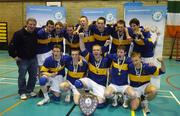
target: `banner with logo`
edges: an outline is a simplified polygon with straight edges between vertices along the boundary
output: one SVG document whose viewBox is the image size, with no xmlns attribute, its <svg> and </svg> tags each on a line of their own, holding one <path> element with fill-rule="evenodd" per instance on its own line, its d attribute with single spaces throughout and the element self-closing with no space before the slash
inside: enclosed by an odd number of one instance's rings
<svg viewBox="0 0 180 116">
<path fill-rule="evenodd" d="M 165 6 L 129 6 L 124 8 L 125 12 L 124 10 L 125 14 L 124 13 L 126 24 L 129 24 L 129 22 L 132 18 L 136 18 L 140 20 L 140 25 L 146 27 L 150 29 L 152 36 L 153 40 L 158 39 L 157 44 L 155 50 L 155 57 L 160 56 L 162 56 L 163 48 L 164 35 L 165 27 L 166 17 L 167 7 Z"/>
<path fill-rule="evenodd" d="M 98 19 L 96 18 L 102 17 L 106 18 L 106 22 L 107 24 L 111 24 L 116 23 L 117 19 L 117 9 L 113 8 L 86 8 L 81 10 L 81 15 L 87 16 L 88 19 L 91 24 L 92 21 L 96 21 Z"/>
<path fill-rule="evenodd" d="M 63 7 L 56 7 L 52 6 L 54 7 L 46 6 L 27 6 L 26 13 L 26 19 L 30 17 L 32 17 L 36 19 L 37 21 L 37 26 L 40 27 L 46 24 L 47 20 L 53 20 L 55 22 L 62 21 L 60 22 L 65 23 L 66 21 L 66 15 L 65 8 Z"/>
</svg>

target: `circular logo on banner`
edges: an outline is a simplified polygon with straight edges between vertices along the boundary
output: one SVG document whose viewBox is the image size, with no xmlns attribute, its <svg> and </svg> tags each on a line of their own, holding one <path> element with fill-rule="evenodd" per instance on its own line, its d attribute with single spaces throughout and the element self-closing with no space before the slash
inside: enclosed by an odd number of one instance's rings
<svg viewBox="0 0 180 116">
<path fill-rule="evenodd" d="M 159 11 L 155 12 L 154 12 L 152 16 L 153 20 L 158 21 L 160 21 L 162 18 L 163 17 L 163 13 Z"/>
<path fill-rule="evenodd" d="M 112 13 L 108 13 L 106 16 L 106 20 L 109 22 L 113 21 L 114 19 L 114 17 Z"/>
<path fill-rule="evenodd" d="M 98 104 L 98 100 L 97 97 L 91 94 L 87 93 L 86 93 L 82 95 L 81 94 L 79 101 L 79 106 L 81 110 L 84 114 L 89 116 L 90 115 L 95 111 Z"/>
<path fill-rule="evenodd" d="M 61 12 L 56 12 L 55 15 L 55 19 L 60 20 L 64 17 L 63 16 Z"/>
</svg>

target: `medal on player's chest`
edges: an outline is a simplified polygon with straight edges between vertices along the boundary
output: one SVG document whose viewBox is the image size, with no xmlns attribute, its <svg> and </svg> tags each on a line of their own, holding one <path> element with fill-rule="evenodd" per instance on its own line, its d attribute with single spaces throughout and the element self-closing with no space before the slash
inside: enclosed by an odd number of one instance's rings
<svg viewBox="0 0 180 116">
<path fill-rule="evenodd" d="M 125 57 L 124 56 L 122 63 L 120 62 L 122 61 L 118 58 L 117 62 L 118 60 L 118 75 L 120 76 L 121 75 L 121 71 L 123 67 L 123 65 L 125 61 Z"/>
<path fill-rule="evenodd" d="M 73 64 L 73 72 L 77 72 L 78 70 L 78 64 Z"/>
<path fill-rule="evenodd" d="M 124 34 L 125 33 L 121 33 L 118 31 L 117 33 L 119 41 L 122 40 L 123 40 Z"/>
<path fill-rule="evenodd" d="M 138 77 L 141 77 L 142 69 L 142 62 L 140 68 L 141 69 L 137 69 L 135 66 L 135 72 Z"/>
<path fill-rule="evenodd" d="M 99 69 L 102 59 L 102 57 L 99 61 L 95 61 L 96 71 L 97 75 L 99 73 Z"/>
</svg>

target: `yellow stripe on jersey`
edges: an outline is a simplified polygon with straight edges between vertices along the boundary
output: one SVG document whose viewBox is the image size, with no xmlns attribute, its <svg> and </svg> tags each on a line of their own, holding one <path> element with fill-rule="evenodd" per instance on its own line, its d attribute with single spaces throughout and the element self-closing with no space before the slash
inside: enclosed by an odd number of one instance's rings
<svg viewBox="0 0 180 116">
<path fill-rule="evenodd" d="M 90 63 L 89 64 L 89 70 L 95 74 L 100 75 L 106 75 L 107 73 L 107 69 L 105 68 L 98 68 L 93 65 Z"/>
<path fill-rule="evenodd" d="M 64 70 L 64 66 L 60 66 L 62 67 L 53 68 L 49 68 L 51 72 L 58 72 L 62 70 L 63 68 Z"/>
<path fill-rule="evenodd" d="M 145 45 L 144 41 L 141 39 L 136 39 L 134 40 L 136 44 L 141 45 Z"/>
<path fill-rule="evenodd" d="M 94 33 L 94 38 L 97 40 L 101 41 L 105 41 L 111 38 L 109 37 L 111 36 L 102 36 L 95 34 Z"/>
<path fill-rule="evenodd" d="M 78 72 L 68 71 L 68 75 L 73 78 L 82 78 L 84 76 L 84 72 Z"/>
<path fill-rule="evenodd" d="M 113 61 L 112 64 L 113 67 L 121 70 L 128 70 L 128 65 L 126 64 L 120 65 Z"/>
<path fill-rule="evenodd" d="M 48 72 L 50 70 L 44 66 L 41 66 L 40 69 L 40 71 L 44 72 Z"/>
<path fill-rule="evenodd" d="M 83 40 L 84 43 L 90 42 L 94 42 L 95 40 L 93 34 L 92 36 L 84 37 Z"/>
<path fill-rule="evenodd" d="M 153 74 L 154 76 L 158 76 L 159 74 L 159 68 L 156 68 L 156 70 Z"/>
<path fill-rule="evenodd" d="M 51 42 L 62 42 L 63 40 L 63 38 L 51 38 Z"/>
<path fill-rule="evenodd" d="M 146 82 L 150 81 L 150 75 L 143 75 L 139 76 L 137 75 L 129 74 L 129 77 L 130 81 L 139 82 L 143 83 Z"/>
<path fill-rule="evenodd" d="M 112 43 L 116 45 L 129 45 L 131 42 L 128 40 L 120 40 L 113 38 Z"/>
<path fill-rule="evenodd" d="M 74 44 L 76 43 L 74 43 L 69 45 L 71 46 L 69 47 L 74 48 L 79 48 L 79 46 L 80 48 L 79 43 Z"/>
<path fill-rule="evenodd" d="M 89 54 L 90 56 L 89 52 L 85 57 L 85 58 L 88 63 L 89 59 Z"/>
<path fill-rule="evenodd" d="M 50 43 L 51 39 L 49 38 L 47 39 L 38 39 L 38 43 L 41 44 L 46 44 Z"/>
</svg>

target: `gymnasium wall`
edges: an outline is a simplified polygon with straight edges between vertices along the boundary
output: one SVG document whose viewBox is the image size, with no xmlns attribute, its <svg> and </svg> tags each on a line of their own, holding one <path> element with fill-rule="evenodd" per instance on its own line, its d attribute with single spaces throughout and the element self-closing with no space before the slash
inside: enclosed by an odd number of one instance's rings
<svg viewBox="0 0 180 116">
<path fill-rule="evenodd" d="M 38 0 L 35 2 L 0 2 L 0 21 L 3 21 L 8 22 L 8 40 L 10 41 L 12 37 L 14 32 L 20 28 L 25 24 L 26 11 L 26 7 L 28 4 L 35 5 L 46 5 L 46 3 L 42 1 Z M 62 0 L 62 7 L 63 5 L 66 9 L 67 15 L 67 22 L 73 24 L 78 22 L 78 18 L 80 17 L 80 12 L 82 8 L 101 8 L 110 7 L 117 8 L 118 10 L 118 19 L 123 19 L 123 4 L 128 1 L 133 1 L 131 0 L 94 0 L 90 1 L 84 0 L 72 0 L 74 1 L 68 0 Z M 172 43 L 172 39 L 165 39 L 164 44 L 164 50 L 163 55 L 167 56 L 170 54 L 170 50 Z M 157 4 L 156 0 L 139 0 L 145 4 L 143 5 L 166 5 L 167 3 L 166 1 L 162 0 L 160 0 Z M 127 24 L 128 26 L 128 21 Z"/>
</svg>

